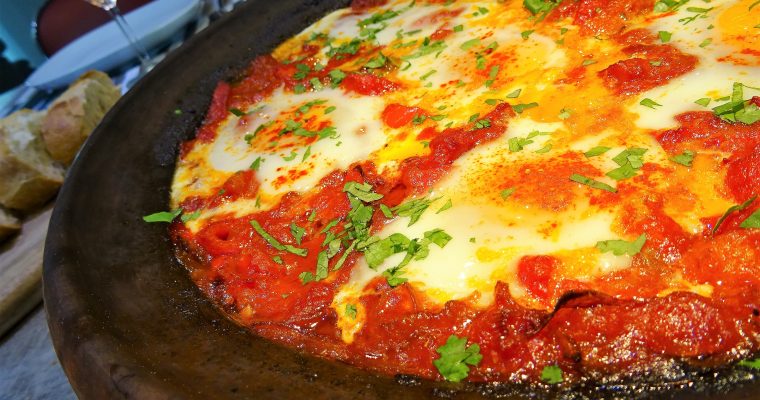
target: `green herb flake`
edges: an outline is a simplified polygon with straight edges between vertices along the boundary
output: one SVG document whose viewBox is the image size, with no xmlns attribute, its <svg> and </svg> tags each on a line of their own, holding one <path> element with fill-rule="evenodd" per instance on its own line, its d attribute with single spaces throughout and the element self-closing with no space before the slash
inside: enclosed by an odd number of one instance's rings
<svg viewBox="0 0 760 400">
<path fill-rule="evenodd" d="M 521 33 L 521 37 L 525 40 L 527 40 L 534 31 L 535 30 L 527 30 L 522 32 Z"/>
<path fill-rule="evenodd" d="M 597 61 L 592 59 L 587 59 L 582 62 L 582 66 L 587 66 L 592 65 L 597 63 Z"/>
<path fill-rule="evenodd" d="M 252 220 L 249 222 L 256 232 L 270 245 L 277 250 L 286 251 L 303 257 L 307 255 L 308 251 L 309 250 L 305 249 L 297 248 L 291 245 L 284 245 L 271 235 L 265 231 L 258 221 Z"/>
<path fill-rule="evenodd" d="M 364 65 L 365 68 L 374 69 L 383 67 L 386 63 L 387 61 L 387 57 L 385 57 L 381 52 L 376 56 L 372 58 L 371 60 Z"/>
<path fill-rule="evenodd" d="M 467 347 L 467 338 L 463 337 L 461 338 L 455 335 L 451 335 L 447 340 L 445 344 L 437 348 L 436 351 L 441 356 L 432 362 L 442 376 L 448 381 L 455 382 L 459 382 L 467 377 L 471 366 L 476 366 L 481 362 L 482 358 L 479 345 L 474 343 Z"/>
<path fill-rule="evenodd" d="M 727 210 L 720 218 L 716 223 L 712 230 L 713 236 L 726 219 L 732 214 L 736 212 L 741 211 L 747 208 L 755 201 L 758 196 L 754 196 L 743 203 L 739 205 L 735 205 L 727 209 Z"/>
<path fill-rule="evenodd" d="M 687 167 L 691 167 L 695 153 L 689 150 L 684 150 L 684 152 L 678 155 L 671 157 L 670 160 L 676 163 L 683 165 Z"/>
<path fill-rule="evenodd" d="M 298 154 L 295 150 L 291 150 L 291 152 L 289 156 L 282 156 L 283 160 L 287 161 L 291 161 L 295 159 L 296 158 Z"/>
<path fill-rule="evenodd" d="M 521 89 L 517 89 L 513 91 L 506 95 L 506 98 L 517 98 L 519 97 L 521 93 Z"/>
<path fill-rule="evenodd" d="M 329 106 L 331 107 L 327 107 L 324 111 L 324 114 L 329 114 L 336 110 L 336 107 L 334 106 Z"/>
<path fill-rule="evenodd" d="M 615 188 L 605 183 L 597 181 L 579 174 L 574 173 L 570 176 L 569 180 L 597 189 L 607 191 L 612 193 L 616 193 L 617 191 Z"/>
<path fill-rule="evenodd" d="M 501 198 L 505 200 L 510 197 L 514 193 L 516 189 L 513 186 L 512 188 L 508 188 L 501 191 L 500 190 L 500 194 Z"/>
<path fill-rule="evenodd" d="M 740 227 L 746 229 L 760 229 L 760 209 L 758 209 L 740 224 Z"/>
<path fill-rule="evenodd" d="M 294 223 L 290 223 L 290 230 L 292 235 L 296 241 L 297 244 L 300 245 L 303 237 L 305 233 L 305 229 L 299 226 Z"/>
<path fill-rule="evenodd" d="M 670 41 L 672 36 L 672 33 L 667 31 L 659 31 L 658 34 L 659 38 L 662 43 L 666 43 Z"/>
<path fill-rule="evenodd" d="M 161 222 L 170 223 L 178 216 L 182 213 L 182 208 L 178 208 L 171 211 L 158 212 L 148 215 L 142 217 L 144 221 L 150 223 L 154 223 Z"/>
<path fill-rule="evenodd" d="M 463 25 L 460 24 L 453 27 L 452 30 L 455 32 L 459 32 L 463 31 L 464 28 Z"/>
<path fill-rule="evenodd" d="M 526 110 L 533 108 L 538 107 L 538 103 L 534 102 L 530 103 L 513 105 L 512 107 L 515 112 L 519 114 L 525 111 Z"/>
<path fill-rule="evenodd" d="M 344 315 L 352 319 L 356 319 L 357 313 L 357 309 L 355 305 L 353 304 L 346 304 Z"/>
<path fill-rule="evenodd" d="M 564 108 L 562 108 L 560 114 L 559 112 L 558 118 L 562 120 L 566 120 L 566 119 L 570 118 L 571 114 L 571 110 Z"/>
<path fill-rule="evenodd" d="M 641 100 L 639 104 L 646 107 L 653 109 L 662 106 L 662 105 L 648 98 L 645 98 Z"/>
<path fill-rule="evenodd" d="M 704 40 L 699 44 L 699 47 L 704 48 L 705 48 L 711 44 L 712 43 L 712 39 L 710 38 L 708 38 Z"/>
<path fill-rule="evenodd" d="M 337 87 L 342 81 L 346 76 L 346 75 L 343 71 L 336 69 L 330 71 L 328 75 L 331 79 L 332 85 L 333 87 Z"/>
<path fill-rule="evenodd" d="M 549 384 L 556 384 L 560 383 L 564 381 L 562 369 L 556 365 L 552 365 L 550 366 L 546 366 L 542 369 L 541 376 L 541 380 Z"/>
<path fill-rule="evenodd" d="M 602 146 L 597 146 L 584 153 L 584 155 L 588 158 L 589 158 L 601 155 L 612 149 L 610 147 Z"/>
<path fill-rule="evenodd" d="M 201 215 L 201 210 L 197 210 L 189 214 L 182 214 L 180 218 L 181 222 L 186 222 L 198 219 Z"/>
<path fill-rule="evenodd" d="M 436 210 L 436 214 L 438 214 L 449 209 L 453 206 L 452 201 L 451 199 L 448 199 L 446 203 L 437 211 Z"/>
<path fill-rule="evenodd" d="M 380 204 L 379 208 L 385 217 L 389 219 L 394 218 L 394 216 L 391 210 L 388 206 L 384 204 Z"/>
<path fill-rule="evenodd" d="M 701 98 L 693 102 L 696 104 L 706 107 L 710 104 L 711 100 L 709 97 L 704 97 L 706 98 Z"/>
<path fill-rule="evenodd" d="M 369 183 L 347 182 L 344 186 L 343 191 L 349 194 L 362 201 L 367 203 L 375 201 L 383 198 L 383 195 L 376 193 L 372 191 L 372 187 Z"/>
<path fill-rule="evenodd" d="M 460 49 L 467 51 L 473 47 L 478 45 L 481 43 L 480 39 L 476 38 L 474 39 L 468 40 L 464 42 L 460 45 Z"/>
<path fill-rule="evenodd" d="M 623 240 L 610 240 L 597 242 L 596 247 L 598 249 L 603 253 L 608 252 L 612 252 L 614 255 L 619 256 L 626 254 L 632 256 L 639 253 L 646 242 L 647 238 L 646 234 L 642 234 L 635 240 L 631 242 Z"/>
</svg>

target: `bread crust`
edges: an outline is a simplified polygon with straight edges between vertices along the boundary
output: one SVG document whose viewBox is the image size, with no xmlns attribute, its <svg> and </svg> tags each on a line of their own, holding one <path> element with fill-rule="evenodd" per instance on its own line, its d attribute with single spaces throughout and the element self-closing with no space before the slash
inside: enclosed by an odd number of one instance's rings
<svg viewBox="0 0 760 400">
<path fill-rule="evenodd" d="M 81 76 L 57 99 L 51 104 L 43 121 L 41 131 L 47 148 L 52 157 L 65 165 L 70 165 L 81 146 L 107 112 L 120 97 L 120 91 L 105 73 L 98 71 L 89 71 Z"/>
<path fill-rule="evenodd" d="M 0 121 L 0 204 L 6 207 L 26 212 L 34 209 L 46 203 L 57 191 L 63 181 L 64 171 L 58 163 L 51 159 L 44 146 L 39 129 L 44 113 L 30 110 L 20 110 L 1 120 Z"/>
<path fill-rule="evenodd" d="M 21 225 L 19 220 L 7 211 L 0 207 L 0 242 L 1 242 L 21 229 Z"/>
</svg>

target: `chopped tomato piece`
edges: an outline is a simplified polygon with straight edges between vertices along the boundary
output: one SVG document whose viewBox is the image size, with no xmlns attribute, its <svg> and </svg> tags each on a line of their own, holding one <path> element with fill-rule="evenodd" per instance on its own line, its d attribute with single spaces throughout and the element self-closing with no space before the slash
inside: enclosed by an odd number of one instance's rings
<svg viewBox="0 0 760 400">
<path fill-rule="evenodd" d="M 393 82 L 385 78 L 376 76 L 371 74 L 365 74 L 351 73 L 345 77 L 341 84 L 344 89 L 364 95 L 372 96 L 379 95 L 397 90 L 400 87 L 399 84 Z"/>
<path fill-rule="evenodd" d="M 382 113 L 381 118 L 390 128 L 399 128 L 412 122 L 415 117 L 422 116 L 428 116 L 428 114 L 422 109 L 418 107 L 410 107 L 394 103 L 387 106 Z"/>
</svg>

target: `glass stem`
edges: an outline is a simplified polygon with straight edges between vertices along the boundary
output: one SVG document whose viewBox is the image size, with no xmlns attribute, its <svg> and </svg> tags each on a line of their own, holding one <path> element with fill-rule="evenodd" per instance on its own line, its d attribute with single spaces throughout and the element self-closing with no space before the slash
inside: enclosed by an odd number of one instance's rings
<svg viewBox="0 0 760 400">
<path fill-rule="evenodd" d="M 106 10 L 115 21 L 122 32 L 127 38 L 131 46 L 138 56 L 143 65 L 150 65 L 150 58 L 149 54 L 139 41 L 117 7 L 113 7 Z"/>
</svg>

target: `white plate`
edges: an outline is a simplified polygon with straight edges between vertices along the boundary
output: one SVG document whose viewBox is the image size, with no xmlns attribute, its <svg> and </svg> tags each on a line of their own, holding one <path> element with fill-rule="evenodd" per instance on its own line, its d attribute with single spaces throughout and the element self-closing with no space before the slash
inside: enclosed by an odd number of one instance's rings
<svg viewBox="0 0 760 400">
<path fill-rule="evenodd" d="M 118 66 L 136 57 L 136 55 L 114 21 L 110 21 L 70 43 L 52 56 L 30 75 L 25 83 L 25 85 L 41 89 L 53 89 L 69 84 L 85 71 L 92 69 L 105 71 Z M 200 0 L 155 0 L 125 15 L 127 21 L 144 46 L 149 49 L 167 38 L 194 18 L 198 16 L 201 6 Z"/>
</svg>

